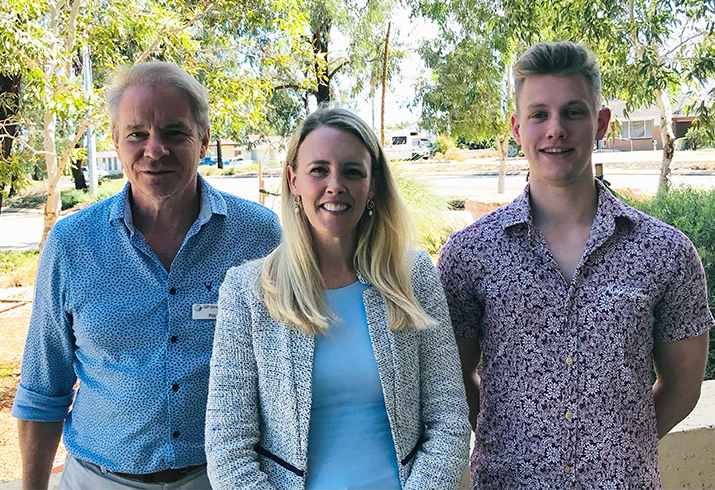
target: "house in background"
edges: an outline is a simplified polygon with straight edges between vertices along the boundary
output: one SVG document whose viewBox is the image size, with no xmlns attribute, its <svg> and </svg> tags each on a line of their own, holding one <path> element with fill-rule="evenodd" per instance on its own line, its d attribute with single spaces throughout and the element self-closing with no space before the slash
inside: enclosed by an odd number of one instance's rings
<svg viewBox="0 0 715 490">
<path fill-rule="evenodd" d="M 268 165 L 281 165 L 285 158 L 285 148 L 287 144 L 287 140 L 279 136 L 253 135 L 249 135 L 248 138 L 250 143 L 251 149 L 242 144 L 229 139 L 221 138 L 221 145 L 222 159 L 225 163 L 230 161 L 234 162 L 240 160 L 257 162 L 259 160 Z M 208 153 L 214 157 L 217 155 L 217 150 L 216 139 L 209 142 Z"/>
<path fill-rule="evenodd" d="M 118 160 L 116 152 L 113 149 L 112 151 L 96 152 L 96 166 L 101 169 L 106 170 L 110 174 L 116 174 L 123 173 L 123 168 L 122 163 Z"/>
<path fill-rule="evenodd" d="M 618 150 L 662 150 L 662 145 L 660 131 L 660 111 L 654 103 L 646 108 L 639 108 L 624 117 L 625 101 L 621 100 L 613 100 L 606 103 L 611 110 L 611 120 L 621 122 L 621 135 L 614 138 L 610 137 L 603 141 L 603 147 Z M 685 107 L 692 103 L 692 98 L 688 96 L 677 96 L 673 103 L 673 131 L 676 138 L 682 138 L 691 126 L 694 118 L 686 113 Z"/>
</svg>

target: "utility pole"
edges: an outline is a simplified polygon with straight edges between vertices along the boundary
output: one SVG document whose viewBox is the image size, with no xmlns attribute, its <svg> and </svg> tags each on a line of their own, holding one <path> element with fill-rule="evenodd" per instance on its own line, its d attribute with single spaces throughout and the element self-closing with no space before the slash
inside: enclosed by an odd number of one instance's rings
<svg viewBox="0 0 715 490">
<path fill-rule="evenodd" d="M 96 154 L 95 137 L 93 131 L 94 127 L 92 123 L 87 127 L 85 139 L 86 141 L 88 174 L 89 180 L 89 193 L 93 195 L 98 191 L 98 177 L 96 171 Z M 92 68 L 86 44 L 83 48 L 83 79 L 84 89 L 88 98 L 93 93 Z M 88 113 L 88 117 L 91 117 L 91 109 Z"/>
<path fill-rule="evenodd" d="M 386 35 L 383 62 L 382 85 L 381 125 L 381 145 L 384 146 L 385 144 L 385 103 L 386 95 L 387 73 L 388 55 L 389 39 L 391 27 L 391 21 L 389 21 Z"/>
</svg>

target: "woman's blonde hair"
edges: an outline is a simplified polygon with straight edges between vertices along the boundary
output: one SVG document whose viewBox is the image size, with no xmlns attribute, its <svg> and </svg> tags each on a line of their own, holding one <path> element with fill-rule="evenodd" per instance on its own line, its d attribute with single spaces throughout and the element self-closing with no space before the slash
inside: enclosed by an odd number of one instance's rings
<svg viewBox="0 0 715 490">
<path fill-rule="evenodd" d="M 312 131 L 324 126 L 343 131 L 356 137 L 365 145 L 371 157 L 371 172 L 375 187 L 373 214 L 364 212 L 357 225 L 357 245 L 354 258 L 354 268 L 381 293 L 385 300 L 389 329 L 401 329 L 411 326 L 420 330 L 434 323 L 418 303 L 411 285 L 411 268 L 407 254 L 414 237 L 411 219 L 393 178 L 384 152 L 374 132 L 359 117 L 344 109 L 319 109 L 308 117 L 294 135 L 288 147 L 283 170 L 281 194 L 281 218 L 284 234 L 283 243 L 265 259 L 260 276 L 261 293 L 269 312 L 273 318 L 309 335 L 326 330 L 333 317 L 322 294 L 325 287 L 314 250 L 309 223 L 304 211 L 294 212 L 294 196 L 288 184 L 287 167 L 297 168 L 297 156 L 300 145 Z"/>
</svg>

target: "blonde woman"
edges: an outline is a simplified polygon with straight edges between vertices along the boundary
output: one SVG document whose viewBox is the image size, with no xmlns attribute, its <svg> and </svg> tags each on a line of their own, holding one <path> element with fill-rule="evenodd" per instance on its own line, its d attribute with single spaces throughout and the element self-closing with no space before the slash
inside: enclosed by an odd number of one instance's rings
<svg viewBox="0 0 715 490">
<path fill-rule="evenodd" d="M 288 149 L 282 184 L 282 221 L 285 241 L 267 258 L 230 270 L 221 289 L 208 396 L 206 437 L 209 478 L 214 489 L 261 488 L 457 488 L 468 457 L 469 427 L 461 372 L 442 287 L 428 254 L 409 250 L 411 239 L 410 220 L 374 132 L 360 119 L 344 109 L 320 110 L 310 115 L 294 137 Z"/>
</svg>

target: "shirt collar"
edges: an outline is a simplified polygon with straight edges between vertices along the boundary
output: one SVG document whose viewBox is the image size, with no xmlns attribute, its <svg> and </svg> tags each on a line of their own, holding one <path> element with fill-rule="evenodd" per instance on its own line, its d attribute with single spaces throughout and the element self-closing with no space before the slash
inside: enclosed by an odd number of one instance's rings
<svg viewBox="0 0 715 490">
<path fill-rule="evenodd" d="M 598 193 L 598 198 L 597 211 L 594 220 L 594 224 L 607 226 L 609 222 L 613 227 L 617 218 L 625 218 L 629 223 L 634 224 L 641 219 L 637 211 L 623 202 L 614 195 L 599 179 L 595 180 Z M 502 218 L 502 226 L 504 230 L 521 224 L 532 225 L 532 219 L 529 196 L 530 190 L 530 186 L 528 183 L 524 192 L 506 206 Z"/>
<path fill-rule="evenodd" d="M 225 200 L 219 191 L 214 188 L 198 173 L 198 180 L 200 188 L 200 210 L 196 223 L 201 226 L 210 220 L 213 214 L 223 215 L 227 215 L 227 206 Z M 111 208 L 109 218 L 110 223 L 113 224 L 123 220 L 126 227 L 133 232 L 134 230 L 133 221 L 129 199 L 130 182 L 128 180 L 123 189 L 117 196 Z"/>
</svg>

